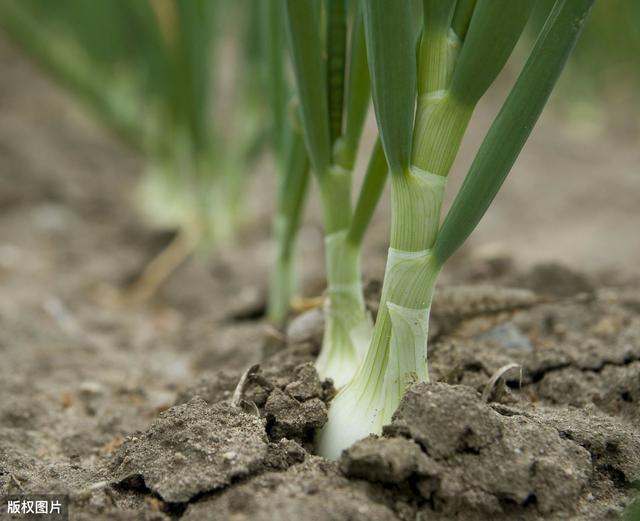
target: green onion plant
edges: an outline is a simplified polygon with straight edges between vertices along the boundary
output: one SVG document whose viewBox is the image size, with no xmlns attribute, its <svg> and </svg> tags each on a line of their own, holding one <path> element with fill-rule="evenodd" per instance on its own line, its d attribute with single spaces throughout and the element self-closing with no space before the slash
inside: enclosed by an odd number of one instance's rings
<svg viewBox="0 0 640 521">
<path fill-rule="evenodd" d="M 308 185 L 309 175 L 309 163 L 308 158 L 301 135 L 293 131 L 290 136 L 291 140 L 287 145 L 282 158 L 278 157 L 277 165 L 278 171 L 277 206 L 276 214 L 273 221 L 273 234 L 276 244 L 276 250 L 271 272 L 269 287 L 268 310 L 268 319 L 275 324 L 281 324 L 288 314 L 293 300 L 296 294 L 297 284 L 296 273 L 294 261 L 295 255 L 294 249 L 297 232 L 301 217 Z"/>
<path fill-rule="evenodd" d="M 268 95 L 265 101 L 270 107 L 271 131 L 271 146 L 274 153 L 277 181 L 276 210 L 272 228 L 276 245 L 269 284 L 267 311 L 268 318 L 272 323 L 281 324 L 288 314 L 297 288 L 294 250 L 296 238 L 307 192 L 309 176 L 309 162 L 302 136 L 297 104 L 293 96 L 285 61 L 286 50 L 284 32 L 284 6 L 282 0 L 255 0 L 252 11 L 257 14 L 261 22 L 260 29 L 263 53 L 265 89 Z"/>
<path fill-rule="evenodd" d="M 237 63 L 250 64 L 252 47 L 247 43 L 252 33 L 245 11 L 228 0 L 114 0 L 91 2 L 80 0 L 0 0 L 0 24 L 16 41 L 92 111 L 103 124 L 146 158 L 147 170 L 139 192 L 140 203 L 146 214 L 157 224 L 180 230 L 179 244 L 186 254 L 200 244 L 217 245 L 229 240 L 234 234 L 243 214 L 241 203 L 251 161 L 263 130 L 258 108 L 259 98 L 253 87 L 252 66 L 240 67 L 235 81 L 241 86 L 231 101 L 222 104 L 218 94 L 220 79 L 215 76 L 214 69 L 222 54 L 220 43 L 240 40 Z M 180 252 L 173 251 L 155 265 L 179 262 Z M 228 24 L 222 26 L 220 13 L 224 10 Z M 232 31 L 242 35 L 234 38 Z"/>
<path fill-rule="evenodd" d="M 516 82 L 490 128 L 442 225 L 439 218 L 447 177 L 476 104 L 500 72 L 522 32 L 534 4 L 533 0 L 423 0 L 423 30 L 417 43 L 412 28 L 412 9 L 409 2 L 390 2 L 386 0 L 362 0 L 373 101 L 381 141 L 390 170 L 392 215 L 390 244 L 380 304 L 373 336 L 366 357 L 349 383 L 340 390 L 330 406 L 328 422 L 317 437 L 319 453 L 334 459 L 351 443 L 371 433 L 380 433 L 383 425 L 389 422 L 408 386 L 415 382 L 428 382 L 427 353 L 428 320 L 435 284 L 443 265 L 471 233 L 491 203 L 523 147 L 548 98 L 583 25 L 593 0 L 556 0 Z"/>
<path fill-rule="evenodd" d="M 366 55 L 363 17 L 360 3 L 341 0 L 285 0 L 285 23 L 302 130 L 311 169 L 319 187 L 325 237 L 325 260 L 327 283 L 325 310 L 326 320 L 324 339 L 316 366 L 321 376 L 332 378 L 338 388 L 349 381 L 363 357 L 370 339 L 372 324 L 365 308 L 362 290 L 360 256 L 363 236 L 381 194 L 387 175 L 387 170 L 381 144 L 374 147 L 355 209 L 351 200 L 353 171 L 358 152 L 360 138 L 370 102 L 370 87 Z"/>
</svg>

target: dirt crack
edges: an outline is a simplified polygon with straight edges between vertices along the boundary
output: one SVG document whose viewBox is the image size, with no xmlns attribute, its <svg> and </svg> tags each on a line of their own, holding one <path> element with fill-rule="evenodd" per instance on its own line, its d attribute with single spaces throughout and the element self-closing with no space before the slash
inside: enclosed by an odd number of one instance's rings
<svg viewBox="0 0 640 521">
<path fill-rule="evenodd" d="M 632 363 L 640 361 L 640 355 L 629 354 L 621 362 L 609 361 L 604 361 L 595 367 L 586 367 L 573 361 L 555 364 L 540 370 L 529 373 L 530 381 L 524 384 L 523 387 L 524 387 L 538 383 L 547 375 L 570 368 L 574 368 L 582 372 L 598 374 L 608 367 L 623 367 L 631 365 Z"/>
</svg>

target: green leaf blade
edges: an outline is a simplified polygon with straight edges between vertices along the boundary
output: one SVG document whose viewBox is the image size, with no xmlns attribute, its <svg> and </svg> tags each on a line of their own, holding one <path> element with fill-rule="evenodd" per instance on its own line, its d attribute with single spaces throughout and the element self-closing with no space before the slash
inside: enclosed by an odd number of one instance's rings
<svg viewBox="0 0 640 521">
<path fill-rule="evenodd" d="M 295 132 L 292 137 L 287 156 L 287 167 L 280 186 L 278 199 L 280 204 L 279 212 L 286 217 L 286 225 L 282 239 L 283 243 L 282 256 L 290 256 L 297 231 L 299 227 L 307 191 L 309 175 L 309 163 L 303 140 L 299 133 Z"/>
<path fill-rule="evenodd" d="M 346 56 L 346 9 L 345 0 L 327 0 L 327 26 L 326 31 L 327 53 L 327 90 L 330 122 L 330 134 L 332 144 L 342 135 L 342 128 L 344 93 L 345 66 Z"/>
<path fill-rule="evenodd" d="M 271 133 L 272 141 L 281 169 L 285 169 L 286 158 L 285 147 L 292 130 L 287 123 L 287 103 L 291 94 L 286 76 L 284 57 L 285 47 L 283 39 L 284 23 L 283 3 L 279 0 L 271 0 L 261 1 L 257 0 L 256 3 L 262 35 L 261 43 L 265 49 L 265 65 L 263 69 L 265 84 L 268 94 L 268 101 L 270 105 L 271 127 Z"/>
<path fill-rule="evenodd" d="M 345 129 L 342 138 L 338 143 L 338 148 L 336 152 L 337 160 L 343 167 L 352 170 L 354 166 L 359 142 L 368 111 L 371 92 L 367 60 L 363 18 L 361 3 L 357 2 L 352 25 L 345 106 Z"/>
<path fill-rule="evenodd" d="M 365 176 L 349 230 L 348 239 L 350 243 L 356 246 L 360 246 L 363 240 L 364 236 L 384 189 L 387 177 L 387 164 L 382 146 L 379 138 L 375 144 L 368 164 Z"/>
<path fill-rule="evenodd" d="M 461 52 L 458 58 L 451 82 L 451 95 L 461 104 L 473 107 L 493 82 L 505 64 L 521 34 L 528 19 L 534 3 L 532 0 L 477 0 Z"/>
<path fill-rule="evenodd" d="M 456 6 L 451 26 L 452 29 L 461 41 L 465 39 L 475 6 L 477 0 L 457 0 Z"/>
<path fill-rule="evenodd" d="M 416 63 L 413 25 L 413 11 L 411 2 L 389 2 L 385 0 L 367 0 L 363 5 L 367 52 L 371 82 L 372 95 L 382 144 L 391 172 L 395 174 L 406 171 L 410 161 L 416 90 Z"/>
<path fill-rule="evenodd" d="M 434 258 L 441 265 L 458 249 L 475 228 L 493 200 L 520 153 L 546 103 L 553 88 L 580 33 L 594 0 L 558 0 L 513 88 L 485 138 L 442 226 L 434 247 Z"/>
<path fill-rule="evenodd" d="M 320 36 L 320 24 L 315 2 L 311 0 L 286 0 L 286 21 L 287 37 L 300 106 L 300 110 L 305 140 L 311 164 L 316 176 L 326 176 L 331 163 L 330 129 L 327 90 L 326 68 L 323 58 L 323 48 Z"/>
<path fill-rule="evenodd" d="M 175 93 L 177 97 L 176 104 L 180 107 L 191 134 L 192 144 L 196 150 L 205 150 L 210 142 L 209 128 L 209 113 L 210 103 L 209 88 L 212 42 L 214 31 L 214 18 L 217 8 L 217 4 L 203 0 L 177 0 L 176 9 L 179 32 L 179 37 L 177 47 L 178 53 L 178 77 L 173 80 L 177 82 Z"/>
</svg>

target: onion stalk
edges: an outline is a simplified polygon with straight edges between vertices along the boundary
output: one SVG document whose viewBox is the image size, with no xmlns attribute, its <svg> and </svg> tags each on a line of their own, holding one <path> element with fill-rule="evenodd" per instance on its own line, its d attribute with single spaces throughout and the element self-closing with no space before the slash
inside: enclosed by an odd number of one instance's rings
<svg viewBox="0 0 640 521">
<path fill-rule="evenodd" d="M 252 6 L 259 19 L 259 29 L 263 57 L 265 90 L 268 94 L 265 104 L 270 105 L 271 133 L 271 147 L 274 153 L 277 179 L 277 192 L 276 211 L 272 226 L 276 246 L 271 270 L 267 308 L 268 319 L 274 324 L 281 324 L 289 313 L 291 304 L 297 290 L 295 259 L 295 243 L 308 188 L 309 172 L 309 162 L 303 139 L 297 103 L 292 94 L 285 68 L 285 53 L 283 3 L 279 0 L 256 0 Z"/>
<path fill-rule="evenodd" d="M 371 433 L 380 433 L 383 425 L 389 422 L 409 384 L 428 381 L 427 350 L 429 312 L 438 275 L 445 261 L 462 244 L 481 219 L 513 165 L 546 102 L 583 25 L 593 0 L 558 0 L 538 38 L 523 69 L 484 140 L 448 214 L 440 227 L 440 212 L 446 179 L 475 105 L 500 72 L 522 32 L 533 3 L 527 0 L 478 0 L 471 10 L 467 1 L 423 0 L 424 23 L 417 61 L 413 49 L 411 6 L 406 3 L 392 3 L 381 0 L 364 1 L 368 55 L 374 104 L 379 131 L 391 174 L 392 204 L 391 239 L 380 304 L 372 340 L 365 359 L 352 380 L 340 390 L 330 406 L 329 419 L 317 439 L 319 454 L 336 459 L 349 444 Z"/>
<path fill-rule="evenodd" d="M 368 109 L 370 92 L 362 15 L 359 3 L 355 3 L 354 13 L 348 13 L 346 0 L 329 0 L 321 4 L 312 0 L 286 0 L 286 29 L 304 139 L 312 171 L 319 187 L 325 237 L 325 260 L 327 283 L 325 307 L 326 321 L 322 347 L 316 366 L 321 376 L 332 378 L 338 388 L 350 380 L 363 357 L 370 338 L 372 324 L 365 308 L 362 290 L 360 253 L 363 236 L 381 194 L 387 172 L 382 149 L 379 145 L 374 148 L 358 202 L 354 210 L 351 202 L 352 176 L 363 126 Z"/>
</svg>

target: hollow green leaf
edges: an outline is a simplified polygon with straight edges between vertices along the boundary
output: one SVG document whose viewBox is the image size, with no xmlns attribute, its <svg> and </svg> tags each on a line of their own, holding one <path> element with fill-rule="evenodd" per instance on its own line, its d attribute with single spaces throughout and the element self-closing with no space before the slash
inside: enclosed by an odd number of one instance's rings
<svg viewBox="0 0 640 521">
<path fill-rule="evenodd" d="M 594 0 L 558 0 L 538 38 L 530 55 L 514 86 L 484 140 L 441 228 L 434 249 L 434 256 L 439 264 L 443 264 L 459 247 L 475 228 L 494 198 L 516 160 L 546 103 L 551 92 L 580 33 Z"/>
<path fill-rule="evenodd" d="M 346 50 L 346 9 L 345 0 L 327 0 L 326 46 L 327 50 L 327 89 L 330 126 L 330 137 L 333 144 L 341 135 L 342 131 Z"/>
<path fill-rule="evenodd" d="M 381 140 L 391 172 L 396 174 L 407 170 L 410 159 L 416 91 L 416 71 L 415 38 L 413 18 L 413 6 L 410 1 L 390 2 L 386 0 L 367 0 L 363 5 L 367 52 L 371 82 L 372 96 Z"/>
<path fill-rule="evenodd" d="M 379 138 L 373 148 L 354 214 L 349 230 L 348 239 L 352 245 L 360 245 L 383 191 L 386 182 L 387 174 L 387 164 L 383 149 Z"/>
<path fill-rule="evenodd" d="M 323 57 L 324 51 L 320 35 L 320 24 L 316 3 L 312 0 L 286 0 L 286 30 L 291 59 L 300 106 L 301 117 L 305 140 L 312 168 L 317 176 L 326 176 L 331 163 L 331 154 L 329 116 L 327 96 L 326 66 Z"/>
<path fill-rule="evenodd" d="M 418 69 L 418 93 L 422 95 L 446 88 L 450 79 L 452 67 L 451 60 L 452 56 L 450 48 L 449 30 L 456 3 L 455 0 L 423 0 L 423 30 L 418 58 L 419 62 Z"/>
<path fill-rule="evenodd" d="M 179 30 L 178 47 L 178 77 L 173 80 L 177 82 L 176 101 L 187 121 L 195 148 L 205 148 L 210 140 L 209 130 L 210 76 L 210 61 L 212 57 L 212 42 L 214 31 L 213 19 L 217 9 L 216 2 L 210 2 L 206 0 L 177 0 L 176 4 Z"/>
<path fill-rule="evenodd" d="M 307 190 L 309 175 L 309 162 L 302 137 L 298 133 L 294 132 L 288 149 L 286 170 L 279 187 L 279 194 L 278 198 L 280 206 L 279 211 L 286 216 L 286 227 L 282 239 L 283 243 L 282 254 L 287 257 L 291 255 L 294 239 L 299 226 Z"/>
<path fill-rule="evenodd" d="M 123 10 L 126 19 L 130 20 L 130 31 L 136 31 L 139 37 L 139 48 L 144 58 L 145 69 L 143 73 L 146 77 L 145 92 L 151 91 L 160 96 L 166 96 L 166 79 L 168 72 L 170 57 L 168 53 L 167 44 L 163 35 L 158 18 L 151 5 L 149 0 L 143 0 L 132 2 L 125 0 L 118 0 Z M 131 52 L 129 48 L 126 52 Z"/>
<path fill-rule="evenodd" d="M 471 107 L 475 105 L 495 79 L 505 64 L 521 34 L 534 4 L 533 0 L 479 0 L 476 4 L 466 37 L 455 67 L 451 83 L 451 95 L 460 103 Z"/>
<path fill-rule="evenodd" d="M 477 0 L 458 0 L 456 6 L 451 25 L 451 27 L 454 32 L 461 41 L 465 39 Z"/>
<path fill-rule="evenodd" d="M 284 56 L 285 48 L 283 35 L 284 27 L 284 12 L 281 0 L 254 0 L 261 34 L 260 43 L 264 48 L 263 78 L 268 94 L 269 111 L 271 119 L 270 135 L 281 169 L 285 171 L 285 147 L 291 130 L 287 120 L 287 103 L 291 94 L 287 81 L 284 63 Z"/>
<path fill-rule="evenodd" d="M 423 15 L 425 31 L 434 30 L 442 30 L 447 31 L 450 25 L 456 4 L 456 0 L 423 0 Z"/>
<path fill-rule="evenodd" d="M 353 18 L 350 41 L 350 47 L 347 80 L 345 114 L 345 128 L 340 149 L 337 153 L 337 160 L 343 166 L 349 170 L 353 169 L 356 157 L 356 153 L 364 124 L 367 115 L 370 99 L 370 86 L 366 52 L 366 46 L 361 2 L 357 1 Z"/>
</svg>

